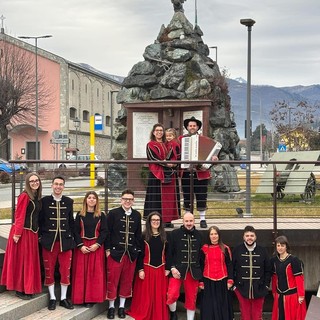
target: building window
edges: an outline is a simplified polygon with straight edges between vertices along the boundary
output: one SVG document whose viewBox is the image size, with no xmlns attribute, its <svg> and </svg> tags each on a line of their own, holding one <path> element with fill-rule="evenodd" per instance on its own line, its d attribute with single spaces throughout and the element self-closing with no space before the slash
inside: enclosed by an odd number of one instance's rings
<svg viewBox="0 0 320 320">
<path fill-rule="evenodd" d="M 74 89 L 74 80 L 72 78 L 71 85 L 73 91 Z"/>
<path fill-rule="evenodd" d="M 106 116 L 105 119 L 105 125 L 110 127 L 111 125 L 111 117 L 110 116 Z"/>
<path fill-rule="evenodd" d="M 70 119 L 75 119 L 77 115 L 77 110 L 73 107 L 71 107 L 69 111 L 69 115 Z"/>
<path fill-rule="evenodd" d="M 85 84 L 85 92 L 87 95 L 87 84 Z"/>
<path fill-rule="evenodd" d="M 89 122 L 89 117 L 90 119 L 89 112 L 86 110 L 84 110 L 83 113 L 83 121 L 85 121 Z"/>
</svg>

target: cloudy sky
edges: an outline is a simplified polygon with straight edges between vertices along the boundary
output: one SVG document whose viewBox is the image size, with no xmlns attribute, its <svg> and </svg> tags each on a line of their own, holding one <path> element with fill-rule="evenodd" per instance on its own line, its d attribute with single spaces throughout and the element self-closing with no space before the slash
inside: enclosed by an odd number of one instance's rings
<svg viewBox="0 0 320 320">
<path fill-rule="evenodd" d="M 171 0 L 1 0 L 0 15 L 5 16 L 4 27 L 6 33 L 15 37 L 22 35 L 33 36 L 52 34 L 52 38 L 38 40 L 38 46 L 76 63 L 81 62 L 89 64 L 102 71 L 117 75 L 126 76 L 134 64 L 143 60 L 144 49 L 156 39 L 162 24 L 168 25 L 173 15 L 173 8 Z M 247 68 L 247 45 L 248 35 L 247 28 L 239 23 L 241 18 L 253 18 L 256 22 L 252 30 L 252 84 L 267 84 L 279 87 L 283 86 L 320 84 L 320 29 L 319 24 L 320 4 L 318 0 L 197 0 L 198 24 L 204 33 L 203 40 L 209 46 L 218 46 L 218 66 L 227 69 L 230 78 L 246 78 Z M 195 0 L 187 0 L 184 4 L 185 14 L 193 25 L 195 20 Z M 213 48 L 210 56 L 215 60 L 215 52 Z"/>
</svg>

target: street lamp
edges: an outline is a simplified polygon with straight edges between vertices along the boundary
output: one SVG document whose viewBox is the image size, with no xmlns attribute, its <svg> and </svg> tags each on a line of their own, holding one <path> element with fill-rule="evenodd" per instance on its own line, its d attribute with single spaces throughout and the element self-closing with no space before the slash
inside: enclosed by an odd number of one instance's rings
<svg viewBox="0 0 320 320">
<path fill-rule="evenodd" d="M 36 160 L 39 160 L 39 141 L 38 120 L 38 108 L 39 110 L 38 101 L 38 39 L 47 38 L 49 38 L 53 36 L 51 35 L 45 35 L 41 36 L 20 36 L 17 38 L 24 39 L 34 39 L 35 41 L 35 73 L 36 79 L 35 83 L 36 93 L 36 104 L 35 117 L 36 122 L 35 126 L 36 126 L 35 130 L 36 130 L 35 134 L 36 142 L 35 150 L 36 152 L 35 156 Z M 37 169 L 38 167 L 38 162 L 36 165 Z"/>
<path fill-rule="evenodd" d="M 241 19 L 240 22 L 241 24 L 246 26 L 248 30 L 248 44 L 247 67 L 247 115 L 246 120 L 247 118 L 246 125 L 246 158 L 249 162 L 246 167 L 246 211 L 245 215 L 249 217 L 252 216 L 251 209 L 251 164 L 250 165 L 251 157 L 251 35 L 252 27 L 256 22 L 252 19 Z"/>
<path fill-rule="evenodd" d="M 75 150 L 76 154 L 76 160 L 77 162 L 78 160 L 78 156 L 77 158 L 78 154 L 78 130 L 80 126 L 81 122 L 79 118 L 77 116 L 73 121 L 74 126 L 76 130 L 76 152 Z M 77 170 L 77 164 L 78 164 L 76 161 L 76 168 Z"/>
<path fill-rule="evenodd" d="M 110 136 L 111 140 L 110 141 L 110 157 L 111 159 L 111 154 L 113 146 L 113 137 L 114 133 L 113 122 L 114 115 L 113 110 L 113 93 L 117 93 L 120 91 L 118 90 L 111 90 L 110 92 L 111 96 L 110 98 L 111 102 L 110 107 L 110 119 L 111 117 Z"/>
</svg>

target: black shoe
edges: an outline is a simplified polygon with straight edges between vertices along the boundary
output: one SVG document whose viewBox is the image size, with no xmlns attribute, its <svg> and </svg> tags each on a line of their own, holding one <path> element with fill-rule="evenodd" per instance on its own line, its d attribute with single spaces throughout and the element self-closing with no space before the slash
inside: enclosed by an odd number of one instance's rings
<svg viewBox="0 0 320 320">
<path fill-rule="evenodd" d="M 173 223 L 165 223 L 164 227 L 167 228 L 174 228 L 174 227 Z"/>
<path fill-rule="evenodd" d="M 20 298 L 21 299 L 26 300 L 30 300 L 32 295 L 26 294 L 23 292 L 16 291 L 16 296 Z"/>
<path fill-rule="evenodd" d="M 89 308 L 93 307 L 94 304 L 92 303 L 86 303 L 85 302 L 84 307 Z"/>
<path fill-rule="evenodd" d="M 119 306 L 118 313 L 118 317 L 122 319 L 124 319 L 126 317 L 125 308 L 120 308 Z"/>
<path fill-rule="evenodd" d="M 206 220 L 201 220 L 200 223 L 200 227 L 203 228 L 207 228 L 207 225 Z"/>
<path fill-rule="evenodd" d="M 115 317 L 115 309 L 116 308 L 112 307 L 108 309 L 107 316 L 108 319 L 114 319 Z"/>
<path fill-rule="evenodd" d="M 74 307 L 71 302 L 70 302 L 66 299 L 64 299 L 60 301 L 59 305 L 67 309 L 74 309 Z"/>
<path fill-rule="evenodd" d="M 48 310 L 55 310 L 56 308 L 56 300 L 54 299 L 50 299 L 49 302 L 48 306 Z"/>
<path fill-rule="evenodd" d="M 170 311 L 170 320 L 178 320 L 177 314 L 176 311 Z"/>
</svg>

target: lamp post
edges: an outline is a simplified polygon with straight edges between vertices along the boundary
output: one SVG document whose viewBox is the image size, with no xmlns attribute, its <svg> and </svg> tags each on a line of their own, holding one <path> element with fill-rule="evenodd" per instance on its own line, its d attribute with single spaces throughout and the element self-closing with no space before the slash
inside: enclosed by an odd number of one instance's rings
<svg viewBox="0 0 320 320">
<path fill-rule="evenodd" d="M 120 91 L 118 90 L 111 90 L 110 92 L 111 96 L 110 98 L 111 102 L 110 107 L 110 116 L 111 120 L 110 129 L 110 160 L 111 158 L 111 154 L 113 146 L 113 136 L 114 132 L 113 123 L 114 123 L 113 120 L 114 116 L 113 111 L 113 93 L 117 93 Z"/>
<path fill-rule="evenodd" d="M 246 120 L 247 118 L 246 125 L 246 160 L 251 161 L 251 35 L 252 27 L 256 22 L 252 19 L 241 19 L 240 22 L 243 25 L 247 27 L 248 33 L 248 43 L 247 66 L 247 115 Z M 249 161 L 246 167 L 246 210 L 245 215 L 249 217 L 252 216 L 251 209 L 251 165 Z"/>
<path fill-rule="evenodd" d="M 39 142 L 38 117 L 39 108 L 38 103 L 38 39 L 47 38 L 49 38 L 53 36 L 51 35 L 44 35 L 42 36 L 20 36 L 17 38 L 24 39 L 34 39 L 35 41 L 35 75 L 36 79 L 35 79 L 36 99 L 35 119 L 36 120 L 35 127 L 36 125 L 35 132 L 36 143 L 35 150 L 35 156 L 36 160 L 39 160 Z M 36 165 L 37 169 L 38 167 L 38 162 Z"/>
<path fill-rule="evenodd" d="M 80 126 L 81 121 L 80 120 L 77 116 L 73 121 L 74 126 L 76 130 L 76 162 L 78 159 L 77 155 L 78 157 L 78 130 Z M 76 163 L 76 170 L 77 168 L 77 161 Z"/>
</svg>

